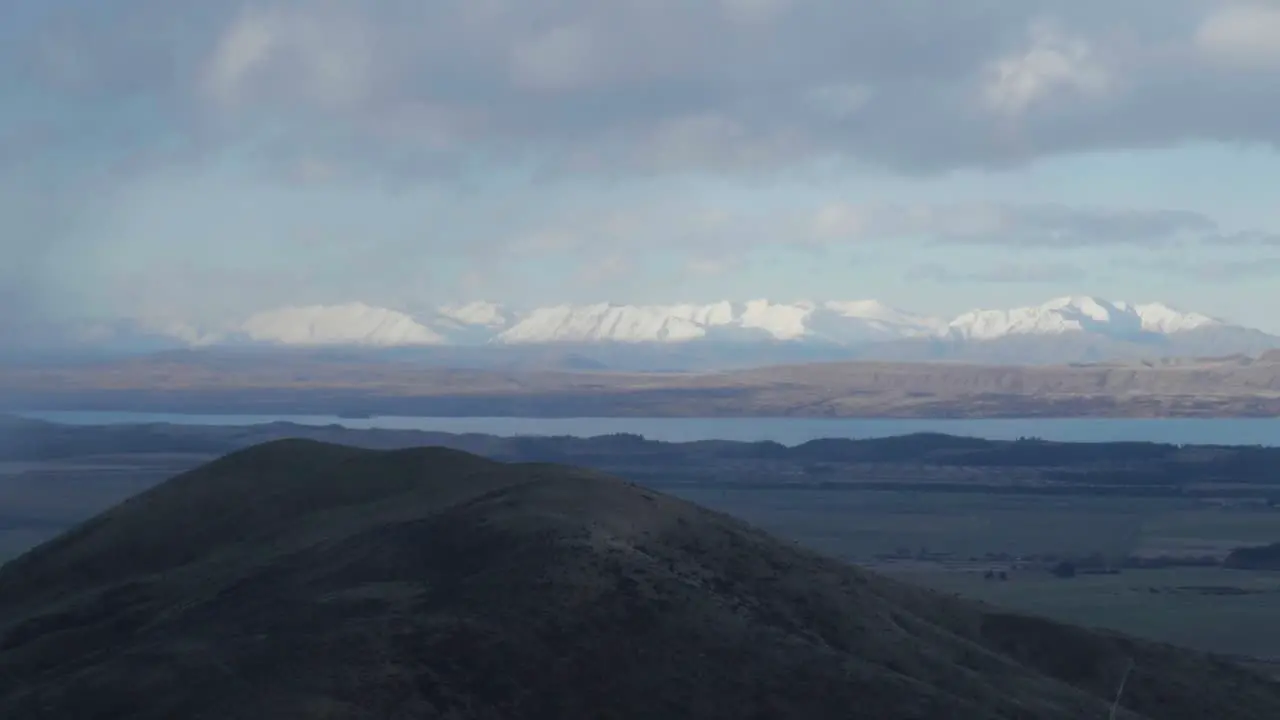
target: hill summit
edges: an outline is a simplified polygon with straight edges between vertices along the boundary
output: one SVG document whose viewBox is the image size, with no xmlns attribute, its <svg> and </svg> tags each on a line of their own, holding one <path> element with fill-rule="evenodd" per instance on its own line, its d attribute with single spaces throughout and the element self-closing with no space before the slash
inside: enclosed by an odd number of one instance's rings
<svg viewBox="0 0 1280 720">
<path fill-rule="evenodd" d="M 503 464 L 444 448 L 374 451 L 287 439 L 233 453 L 143 493 L 0 568 L 0 716 L 8 718 L 222 718 L 583 718 L 1102 719 L 1131 665 L 1117 718 L 1259 720 L 1280 717 L 1280 685 L 1216 657 L 998 611 L 899 583 L 784 543 L 737 520 L 592 471 L 544 464 Z"/>
</svg>

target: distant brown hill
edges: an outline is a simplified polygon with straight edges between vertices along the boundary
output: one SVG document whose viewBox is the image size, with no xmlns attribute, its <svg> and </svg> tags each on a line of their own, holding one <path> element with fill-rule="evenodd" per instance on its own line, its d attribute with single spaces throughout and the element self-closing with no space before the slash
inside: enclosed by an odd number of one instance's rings
<svg viewBox="0 0 1280 720">
<path fill-rule="evenodd" d="M 1173 417 L 1280 416 L 1280 355 L 1048 366 L 995 366 L 949 363 L 815 363 L 709 373 L 640 373 L 447 369 L 406 361 L 300 354 L 208 354 L 185 352 L 95 364 L 7 369 L 0 379 L 0 400 L 10 409 L 90 409 L 254 413 L 386 414 L 456 416 L 667 416 L 940 417 Z"/>
<path fill-rule="evenodd" d="M 1119 718 L 1261 720 L 1280 717 L 1280 685 L 1229 662 L 1206 655 L 1011 614 L 904 585 L 783 543 L 736 520 L 597 473 L 554 465 L 502 464 L 448 449 L 372 451 L 287 439 L 237 452 L 145 492 L 0 568 L 0 716 L 8 718 L 330 718 L 849 718 L 1102 719 L 1129 667 Z"/>
</svg>

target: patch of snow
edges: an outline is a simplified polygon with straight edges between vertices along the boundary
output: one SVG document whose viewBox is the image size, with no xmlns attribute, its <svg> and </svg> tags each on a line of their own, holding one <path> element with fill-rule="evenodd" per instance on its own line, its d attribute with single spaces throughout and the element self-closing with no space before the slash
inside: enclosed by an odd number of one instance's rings
<svg viewBox="0 0 1280 720">
<path fill-rule="evenodd" d="M 583 306 L 564 305 L 535 309 L 511 327 L 498 335 L 498 341 L 509 344 L 610 341 L 631 343 L 646 342 L 680 342 L 705 337 L 707 325 L 723 324 L 728 304 L 707 306 L 684 305 L 662 306 L 628 306 L 603 303 Z"/>
<path fill-rule="evenodd" d="M 947 322 L 941 319 L 903 311 L 874 300 L 859 300 L 855 301 L 827 301 L 822 307 L 835 318 L 834 322 L 827 320 L 825 324 L 829 326 L 838 334 L 849 340 L 880 340 L 900 338 L 920 338 L 936 336 L 946 332 Z M 815 325 L 821 321 L 821 317 L 814 317 Z"/>
<path fill-rule="evenodd" d="M 495 303 L 479 301 L 461 305 L 450 305 L 439 308 L 438 312 L 439 316 L 445 319 L 462 325 L 488 327 L 488 328 L 505 327 L 510 321 L 507 312 L 503 306 Z"/>
<path fill-rule="evenodd" d="M 737 324 L 744 329 L 752 329 L 764 331 L 777 340 L 796 340 L 810 334 L 805 322 L 814 309 L 813 304 L 805 302 L 793 304 L 775 304 L 763 299 L 746 302 L 737 319 Z"/>
</svg>

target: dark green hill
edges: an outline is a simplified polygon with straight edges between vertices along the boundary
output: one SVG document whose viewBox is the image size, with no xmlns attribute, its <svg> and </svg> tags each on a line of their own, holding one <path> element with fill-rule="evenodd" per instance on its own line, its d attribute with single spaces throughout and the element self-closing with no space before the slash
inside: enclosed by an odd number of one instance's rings
<svg viewBox="0 0 1280 720">
<path fill-rule="evenodd" d="M 1269 545 L 1237 548 L 1230 553 L 1224 561 L 1224 567 L 1236 569 L 1280 571 L 1280 543 L 1274 543 Z"/>
<path fill-rule="evenodd" d="M 35 720 L 309 718 L 856 718 L 1059 719 L 1106 718 L 1112 697 L 1130 661 L 1134 662 L 1119 718 L 1257 720 L 1280 718 L 1280 686 L 1239 667 L 1205 655 L 991 610 L 885 579 L 786 544 L 723 515 L 593 472 L 551 465 L 508 465 L 445 449 L 370 451 L 306 441 L 279 441 L 240 451 L 160 485 L 0 568 L 0 716 Z"/>
</svg>

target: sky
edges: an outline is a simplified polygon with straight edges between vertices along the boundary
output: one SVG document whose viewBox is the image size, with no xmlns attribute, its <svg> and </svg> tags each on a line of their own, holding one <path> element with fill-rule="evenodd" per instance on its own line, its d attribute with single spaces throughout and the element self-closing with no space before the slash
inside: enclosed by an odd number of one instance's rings
<svg viewBox="0 0 1280 720">
<path fill-rule="evenodd" d="M 357 302 L 408 310 L 481 299 L 522 307 L 581 302 L 643 303 L 871 298 L 930 315 L 1031 304 L 1067 294 L 1169 304 L 1280 333 L 1280 81 L 1280 2 L 1238 0 L 368 0 L 350 1 L 5 0 L 0 17 L 0 325 L 11 337 L 74 318 L 221 323 L 282 306 Z"/>
</svg>

